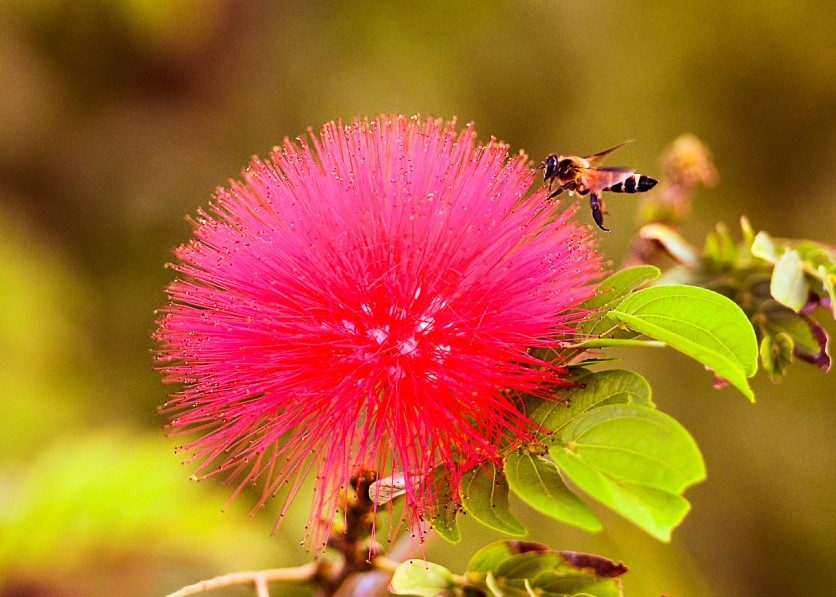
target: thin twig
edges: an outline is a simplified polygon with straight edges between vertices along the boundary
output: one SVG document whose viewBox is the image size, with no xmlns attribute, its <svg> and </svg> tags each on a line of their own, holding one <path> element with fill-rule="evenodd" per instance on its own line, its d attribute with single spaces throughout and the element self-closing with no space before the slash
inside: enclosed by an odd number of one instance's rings
<svg viewBox="0 0 836 597">
<path fill-rule="evenodd" d="M 301 566 L 290 568 L 281 568 L 258 571 L 246 571 L 227 574 L 186 586 L 166 597 L 183 597 L 227 586 L 243 584 L 249 584 L 254 586 L 258 593 L 258 597 L 270 597 L 266 586 L 271 582 L 302 582 L 311 580 L 317 575 L 319 568 L 319 562 L 311 562 Z"/>
<path fill-rule="evenodd" d="M 257 593 L 257 597 L 270 597 L 269 592 L 267 579 L 262 575 L 258 575 L 255 579 L 255 586 Z"/>
</svg>

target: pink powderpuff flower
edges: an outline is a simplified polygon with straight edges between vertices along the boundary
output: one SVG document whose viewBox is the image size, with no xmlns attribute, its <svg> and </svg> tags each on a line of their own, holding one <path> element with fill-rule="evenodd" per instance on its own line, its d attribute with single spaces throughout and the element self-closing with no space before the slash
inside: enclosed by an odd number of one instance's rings
<svg viewBox="0 0 836 597">
<path fill-rule="evenodd" d="M 214 204 L 194 220 L 194 239 L 177 250 L 177 278 L 167 290 L 170 302 L 161 309 L 156 334 L 157 362 L 166 382 L 181 386 L 161 410 L 169 414 L 172 433 L 201 433 L 185 448 L 201 463 L 198 475 L 225 473 L 244 484 L 263 484 L 262 503 L 288 484 L 288 504 L 311 469 L 317 472 L 311 520 L 314 542 L 323 547 L 343 488 L 358 470 L 374 470 L 380 478 L 404 472 L 405 516 L 413 522 L 433 516 L 433 500 L 440 488 L 422 480 L 433 467 L 444 464 L 454 485 L 455 474 L 484 461 L 500 462 L 500 451 L 510 438 L 531 442 L 536 430 L 513 396 L 523 393 L 546 395 L 556 386 L 566 385 L 564 369 L 533 357 L 531 348 L 553 347 L 574 339 L 574 327 L 584 314 L 578 305 L 593 293 L 591 283 L 602 270 L 587 228 L 570 221 L 571 209 L 557 216 L 542 187 L 526 197 L 535 175 L 524 154 L 509 157 L 507 146 L 494 140 L 479 145 L 472 125 L 457 133 L 455 122 L 394 115 L 348 123 L 329 123 L 308 142 L 285 140 L 268 161 L 254 159 L 239 181 L 217 191 Z"/>
</svg>

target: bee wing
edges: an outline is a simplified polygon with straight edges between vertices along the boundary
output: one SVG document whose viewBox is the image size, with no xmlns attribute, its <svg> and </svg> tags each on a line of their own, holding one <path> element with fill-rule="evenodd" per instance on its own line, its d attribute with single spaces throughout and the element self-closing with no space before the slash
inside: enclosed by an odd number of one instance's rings
<svg viewBox="0 0 836 597">
<path fill-rule="evenodd" d="M 585 158 L 590 164 L 594 164 L 616 150 L 632 142 L 631 139 L 620 144 L 610 148 L 603 151 L 589 156 L 585 156 Z"/>
<path fill-rule="evenodd" d="M 577 168 L 581 179 L 582 186 L 592 192 L 597 193 L 624 181 L 636 172 L 635 170 L 626 168 Z"/>
</svg>

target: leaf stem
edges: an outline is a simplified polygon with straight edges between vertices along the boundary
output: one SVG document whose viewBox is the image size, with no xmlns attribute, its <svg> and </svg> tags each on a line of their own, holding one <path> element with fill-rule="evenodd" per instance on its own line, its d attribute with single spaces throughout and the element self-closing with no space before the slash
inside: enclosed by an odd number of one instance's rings
<svg viewBox="0 0 836 597">
<path fill-rule="evenodd" d="M 596 338 L 598 339 L 587 340 L 571 347 L 584 349 L 593 348 L 629 346 L 636 347 L 646 347 L 663 348 L 667 346 L 665 342 L 653 340 L 619 339 L 612 338 Z"/>
</svg>

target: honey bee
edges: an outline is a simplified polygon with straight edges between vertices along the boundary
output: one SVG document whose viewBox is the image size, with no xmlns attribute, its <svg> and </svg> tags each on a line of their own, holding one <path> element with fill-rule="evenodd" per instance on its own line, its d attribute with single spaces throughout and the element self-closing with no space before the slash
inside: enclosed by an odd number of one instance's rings
<svg viewBox="0 0 836 597">
<path fill-rule="evenodd" d="M 544 170 L 544 180 L 548 185 L 550 192 L 555 182 L 559 185 L 557 189 L 549 194 L 549 200 L 568 190 L 569 194 L 590 195 L 589 201 L 594 221 L 601 230 L 608 231 L 603 224 L 603 205 L 600 194 L 604 191 L 624 193 L 635 193 L 648 191 L 656 185 L 658 181 L 648 176 L 636 174 L 634 169 L 617 167 L 599 168 L 593 166 L 607 155 L 629 142 L 626 142 L 598 153 L 584 157 L 574 156 L 560 156 L 552 153 L 537 167 Z"/>
</svg>

